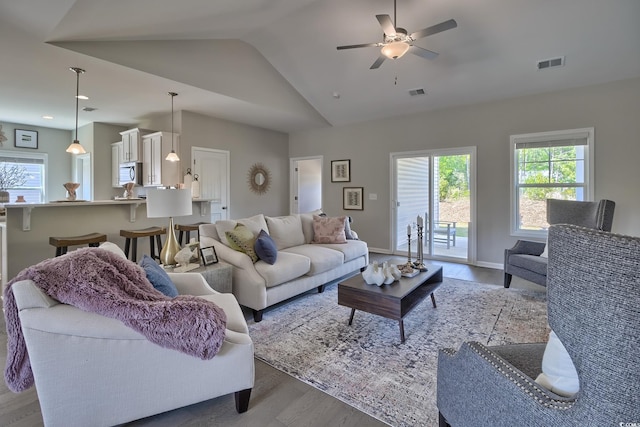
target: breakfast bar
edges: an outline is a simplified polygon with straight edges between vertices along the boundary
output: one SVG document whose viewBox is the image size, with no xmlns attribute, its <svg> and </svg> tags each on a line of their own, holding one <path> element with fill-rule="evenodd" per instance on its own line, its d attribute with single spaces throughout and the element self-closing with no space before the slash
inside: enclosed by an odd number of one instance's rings
<svg viewBox="0 0 640 427">
<path fill-rule="evenodd" d="M 6 263 L 2 270 L 2 282 L 3 286 L 24 268 L 55 255 L 55 249 L 48 243 L 51 236 L 70 236 L 94 233 L 103 233 L 107 235 L 107 240 L 124 248 L 125 240 L 120 234 L 120 229 L 145 228 L 154 226 L 167 227 L 168 218 L 146 218 L 146 199 L 125 199 L 121 200 L 78 201 L 64 201 L 35 204 L 31 203 L 15 203 L 5 204 L 6 212 L 6 226 L 3 230 L 7 249 L 2 254 Z M 193 199 L 193 215 L 174 218 L 175 224 L 185 224 L 210 221 L 210 200 Z M 140 257 L 147 248 L 141 245 Z"/>
</svg>

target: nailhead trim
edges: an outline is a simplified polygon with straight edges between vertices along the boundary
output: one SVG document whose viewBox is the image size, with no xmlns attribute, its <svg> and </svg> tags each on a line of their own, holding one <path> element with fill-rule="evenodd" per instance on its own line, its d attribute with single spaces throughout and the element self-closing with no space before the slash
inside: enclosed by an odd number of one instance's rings
<svg viewBox="0 0 640 427">
<path fill-rule="evenodd" d="M 548 408 L 563 410 L 571 409 L 575 405 L 575 400 L 571 401 L 559 401 L 548 396 L 544 390 L 538 387 L 536 383 L 532 381 L 529 377 L 523 375 L 512 366 L 500 358 L 481 344 L 476 342 L 470 342 L 469 345 L 471 349 L 481 357 L 486 360 L 503 375 L 519 387 L 523 391 L 539 403 Z M 532 387 L 537 393 L 531 392 Z"/>
</svg>

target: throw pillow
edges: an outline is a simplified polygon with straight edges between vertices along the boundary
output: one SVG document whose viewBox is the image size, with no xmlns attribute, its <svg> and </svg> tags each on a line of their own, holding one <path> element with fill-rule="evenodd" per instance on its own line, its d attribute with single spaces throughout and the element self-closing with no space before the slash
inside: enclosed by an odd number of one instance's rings
<svg viewBox="0 0 640 427">
<path fill-rule="evenodd" d="M 261 230 L 256 240 L 254 247 L 257 254 L 260 259 L 271 265 L 275 263 L 277 259 L 277 248 L 275 243 L 273 240 L 265 230 Z"/>
<path fill-rule="evenodd" d="M 100 244 L 99 248 L 109 251 L 122 257 L 123 258 L 127 259 L 126 255 L 125 254 L 119 246 L 111 242 L 106 241 Z"/>
<path fill-rule="evenodd" d="M 345 228 L 345 224 L 347 220 L 347 216 L 335 217 L 323 217 L 315 215 L 313 224 L 314 234 L 314 238 L 313 243 L 346 243 Z"/>
<path fill-rule="evenodd" d="M 561 396 L 570 397 L 579 391 L 579 381 L 577 372 L 571 359 L 564 346 L 555 333 L 556 332 L 550 331 L 549 340 L 545 349 L 542 362 L 542 373 L 537 377 L 535 381 L 549 390 Z"/>
<path fill-rule="evenodd" d="M 151 283 L 155 289 L 167 296 L 172 298 L 178 296 L 178 292 L 177 289 L 163 268 L 152 258 L 145 254 L 141 260 L 140 265 L 144 270 L 147 278 Z"/>
<path fill-rule="evenodd" d="M 272 237 L 279 251 L 280 250 L 291 247 L 305 244 L 305 238 L 303 232 L 301 219 L 299 215 L 288 215 L 290 216 L 270 217 L 266 217 L 269 235 Z"/>
<path fill-rule="evenodd" d="M 238 224 L 233 231 L 229 231 L 225 232 L 225 235 L 230 247 L 235 250 L 244 253 L 249 256 L 254 263 L 258 261 L 258 257 L 254 249 L 255 239 L 254 235 L 248 227 Z"/>
<path fill-rule="evenodd" d="M 540 256 L 541 257 L 549 258 L 548 257 L 548 237 L 546 243 L 545 241 L 545 246 L 544 250 Z"/>
<path fill-rule="evenodd" d="M 347 221 L 345 223 L 345 238 L 348 240 L 359 240 L 356 234 L 350 228 L 351 216 L 347 217 Z M 327 213 L 319 213 L 318 216 L 325 217 L 327 217 Z"/>
</svg>

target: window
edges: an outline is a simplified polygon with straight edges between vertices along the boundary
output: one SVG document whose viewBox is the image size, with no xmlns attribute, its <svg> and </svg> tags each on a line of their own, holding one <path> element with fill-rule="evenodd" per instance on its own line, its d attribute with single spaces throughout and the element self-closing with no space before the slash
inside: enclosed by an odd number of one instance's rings
<svg viewBox="0 0 640 427">
<path fill-rule="evenodd" d="M 511 233 L 515 236 L 545 237 L 548 226 L 546 219 L 546 198 L 587 201 L 593 200 L 593 156 L 594 132 L 593 128 L 571 130 L 518 135 L 510 136 L 511 154 Z"/>
<path fill-rule="evenodd" d="M 3 174 L 11 170 L 16 171 L 24 177 L 24 184 L 10 186 L 6 189 L 10 194 L 9 199 L 11 203 L 15 202 L 18 195 L 24 196 L 25 201 L 29 203 L 41 203 L 45 202 L 45 181 L 47 161 L 47 154 L 38 154 L 24 153 L 16 151 L 0 151 L 0 174 Z"/>
</svg>

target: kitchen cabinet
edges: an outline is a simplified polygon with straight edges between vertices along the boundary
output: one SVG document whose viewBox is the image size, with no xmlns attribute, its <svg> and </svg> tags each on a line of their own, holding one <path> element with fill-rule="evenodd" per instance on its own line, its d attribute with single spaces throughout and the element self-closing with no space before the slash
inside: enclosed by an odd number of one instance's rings
<svg viewBox="0 0 640 427">
<path fill-rule="evenodd" d="M 122 141 L 111 143 L 112 156 L 111 154 L 112 178 L 112 187 L 116 188 L 116 187 L 120 188 L 119 181 L 119 166 L 121 162 L 122 154 L 122 148 L 123 144 Z"/>
<path fill-rule="evenodd" d="M 133 162 L 138 162 L 142 161 L 142 154 L 141 137 L 144 132 L 138 128 L 134 128 L 120 133 L 122 137 L 122 147 L 120 159 L 120 163 Z"/>
<path fill-rule="evenodd" d="M 179 135 L 168 132 L 156 132 L 142 136 L 143 166 L 143 186 L 175 186 L 181 182 L 181 175 L 180 162 L 170 162 L 165 159 L 172 149 L 172 137 L 175 138 L 173 145 L 176 152 L 179 152 Z"/>
</svg>

